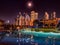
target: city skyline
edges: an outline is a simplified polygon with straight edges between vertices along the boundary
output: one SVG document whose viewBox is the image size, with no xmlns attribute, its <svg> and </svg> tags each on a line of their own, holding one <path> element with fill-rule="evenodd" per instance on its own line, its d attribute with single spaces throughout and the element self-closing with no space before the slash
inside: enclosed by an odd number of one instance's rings
<svg viewBox="0 0 60 45">
<path fill-rule="evenodd" d="M 23 13 L 26 12 L 29 14 L 31 11 L 32 10 L 33 10 L 39 13 L 40 16 L 43 16 L 45 11 L 47 11 L 49 14 L 53 12 L 54 11 L 56 11 L 57 15 L 56 13 L 57 17 L 60 17 L 59 14 L 60 16 L 60 8 L 59 4 L 60 4 L 59 0 L 28 0 L 29 1 L 26 0 L 2 0 L 4 1 L 0 1 L 0 19 L 6 20 L 4 21 L 10 20 L 11 23 L 13 23 L 15 18 L 16 18 L 17 14 L 18 16 L 19 11 Z M 30 8 L 27 7 L 27 3 L 30 1 L 32 2 L 33 6 Z"/>
</svg>

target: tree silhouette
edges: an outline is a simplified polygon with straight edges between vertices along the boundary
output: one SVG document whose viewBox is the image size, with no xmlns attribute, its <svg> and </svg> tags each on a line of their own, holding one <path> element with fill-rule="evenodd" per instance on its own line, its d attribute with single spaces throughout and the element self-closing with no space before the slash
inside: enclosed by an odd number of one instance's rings
<svg viewBox="0 0 60 45">
<path fill-rule="evenodd" d="M 33 23 L 33 24 L 36 28 L 39 24 L 39 20 L 34 20 Z"/>
<path fill-rule="evenodd" d="M 57 26 L 58 30 L 60 30 L 60 21 Z"/>
</svg>

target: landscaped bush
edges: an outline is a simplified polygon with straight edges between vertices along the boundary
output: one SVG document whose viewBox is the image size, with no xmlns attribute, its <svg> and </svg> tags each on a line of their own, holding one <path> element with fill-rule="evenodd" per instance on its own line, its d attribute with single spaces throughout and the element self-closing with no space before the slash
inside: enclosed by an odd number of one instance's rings
<svg viewBox="0 0 60 45">
<path fill-rule="evenodd" d="M 36 31 L 37 32 L 41 31 L 46 32 L 60 32 L 56 29 L 48 28 L 32 28 L 31 31 Z"/>
<path fill-rule="evenodd" d="M 35 29 L 33 28 L 31 28 L 31 31 L 35 31 Z"/>
</svg>

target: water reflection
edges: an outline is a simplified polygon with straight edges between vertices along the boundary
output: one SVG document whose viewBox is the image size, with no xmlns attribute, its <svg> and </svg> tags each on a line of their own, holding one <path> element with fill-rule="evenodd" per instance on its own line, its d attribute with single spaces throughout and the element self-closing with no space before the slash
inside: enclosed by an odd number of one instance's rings
<svg viewBox="0 0 60 45">
<path fill-rule="evenodd" d="M 58 45 L 56 44 L 60 45 L 59 41 L 60 43 L 60 40 L 54 37 L 49 36 L 47 37 L 38 37 L 31 35 L 24 34 L 20 33 L 15 35 L 13 34 L 8 34 L 10 33 L 6 34 L 5 34 L 3 39 L 2 37 L 2 40 L 0 42 L 4 42 L 13 43 L 17 45 L 30 45 L 28 44 L 33 45 Z M 0 38 L 1 40 L 1 36 Z"/>
</svg>

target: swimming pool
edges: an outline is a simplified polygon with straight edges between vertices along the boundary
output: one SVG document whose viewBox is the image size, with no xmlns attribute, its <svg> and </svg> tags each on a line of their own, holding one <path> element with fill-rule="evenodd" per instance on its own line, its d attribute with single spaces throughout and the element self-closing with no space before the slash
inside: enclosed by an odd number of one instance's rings
<svg viewBox="0 0 60 45">
<path fill-rule="evenodd" d="M 41 32 L 29 31 L 22 31 L 19 33 L 23 33 L 21 34 L 25 36 L 22 36 L 22 38 L 9 36 L 3 36 L 5 37 L 1 39 L 3 40 L 0 40 L 0 43 L 9 43 L 11 45 L 35 45 L 36 42 L 38 45 L 60 45 L 60 33 L 47 32 Z M 33 35 L 33 39 L 29 39 L 31 38 L 27 37 L 31 35 Z"/>
<path fill-rule="evenodd" d="M 51 45 L 55 44 L 56 45 L 60 45 L 60 33 L 47 32 L 44 32 L 40 31 L 42 32 L 30 31 L 20 31 L 24 34 L 29 35 L 33 35 L 34 37 L 35 42 L 36 42 L 42 45 L 47 44 L 47 45 Z"/>
</svg>

